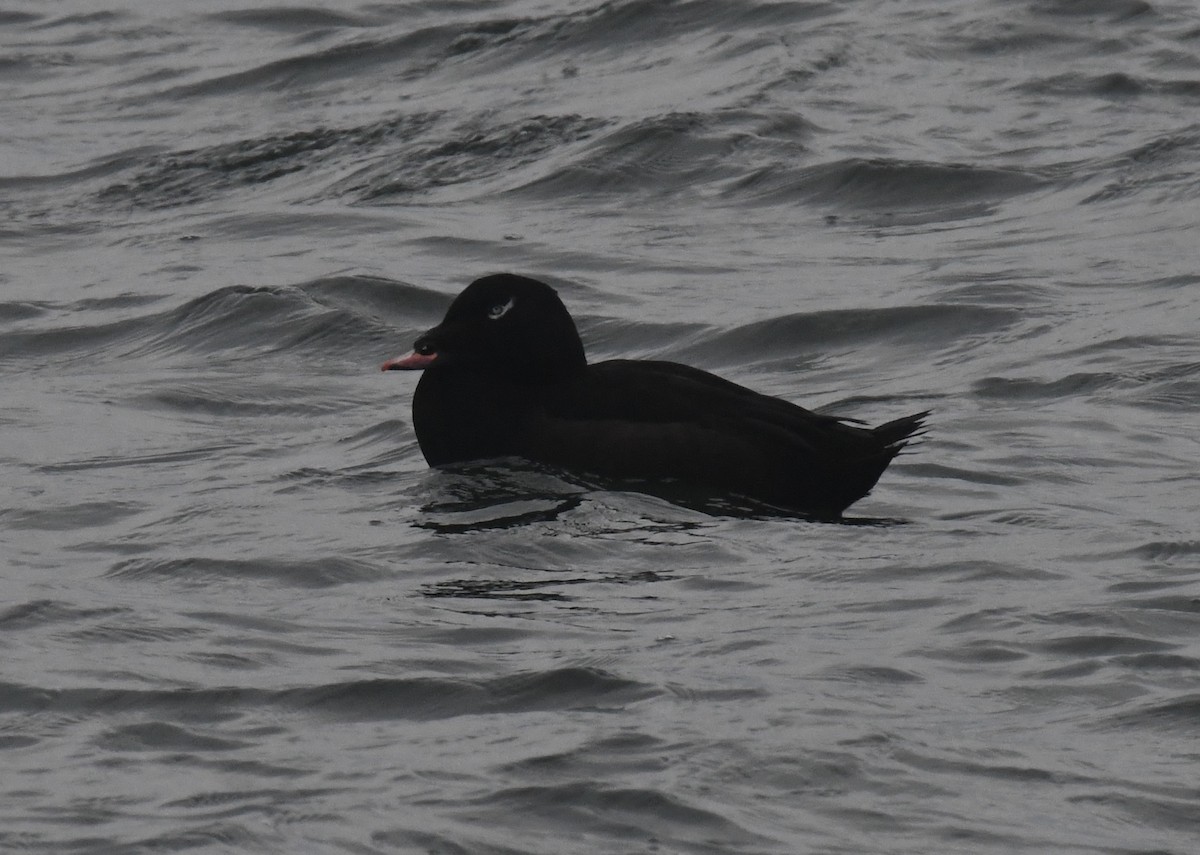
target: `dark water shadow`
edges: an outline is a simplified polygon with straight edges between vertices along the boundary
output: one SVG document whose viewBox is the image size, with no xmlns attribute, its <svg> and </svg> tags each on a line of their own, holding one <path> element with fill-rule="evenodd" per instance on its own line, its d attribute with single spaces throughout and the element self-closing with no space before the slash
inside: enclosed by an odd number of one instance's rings
<svg viewBox="0 0 1200 855">
<path fill-rule="evenodd" d="M 556 520 L 579 507 L 586 496 L 586 487 L 567 480 L 558 471 L 514 458 L 505 460 L 466 463 L 432 470 L 422 486 L 426 496 L 419 509 L 421 515 L 411 524 L 416 528 L 446 534 L 519 527 L 533 523 Z"/>
<path fill-rule="evenodd" d="M 513 601 L 570 602 L 576 598 L 550 588 L 590 584 L 605 584 L 628 585 L 668 581 L 679 577 L 652 571 L 642 571 L 634 573 L 612 573 L 595 577 L 575 576 L 562 578 L 530 579 L 497 578 L 489 579 L 454 579 L 426 585 L 419 589 L 420 594 L 429 598 L 483 599 Z"/>
<path fill-rule="evenodd" d="M 800 523 L 884 528 L 911 524 L 908 519 L 887 517 L 821 516 L 763 502 L 745 496 L 715 493 L 705 488 L 679 482 L 597 478 L 518 458 L 451 465 L 434 469 L 423 486 L 433 495 L 420 504 L 420 515 L 412 524 L 415 528 L 446 534 L 515 528 L 535 523 L 552 522 L 567 516 L 601 494 L 627 494 L 632 506 L 636 497 L 664 501 L 669 507 L 656 506 L 654 526 L 667 522 L 686 528 L 700 527 L 711 520 L 688 518 L 688 512 L 713 519 L 768 521 L 790 520 Z M 680 511 L 680 516 L 666 521 L 658 517 Z M 637 514 L 646 513 L 645 503 L 638 503 Z"/>
</svg>

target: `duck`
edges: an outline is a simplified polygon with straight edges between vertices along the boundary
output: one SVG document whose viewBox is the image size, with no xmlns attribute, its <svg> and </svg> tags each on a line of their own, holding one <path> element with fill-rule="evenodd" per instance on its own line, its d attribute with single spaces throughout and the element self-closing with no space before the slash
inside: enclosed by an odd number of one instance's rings
<svg viewBox="0 0 1200 855">
<path fill-rule="evenodd" d="M 924 433 L 928 410 L 869 427 L 855 419 L 813 412 L 791 402 L 755 391 L 698 368 L 665 360 L 615 359 L 589 363 L 576 324 L 557 292 L 545 282 L 513 273 L 499 273 L 476 279 L 452 301 L 441 323 L 417 337 L 411 354 L 386 360 L 380 370 L 423 371 L 412 397 L 412 426 L 427 465 L 437 468 L 473 461 L 515 457 L 574 473 L 626 484 L 669 484 L 819 519 L 840 519 L 847 508 L 868 494 L 892 461 L 912 439 Z"/>
</svg>

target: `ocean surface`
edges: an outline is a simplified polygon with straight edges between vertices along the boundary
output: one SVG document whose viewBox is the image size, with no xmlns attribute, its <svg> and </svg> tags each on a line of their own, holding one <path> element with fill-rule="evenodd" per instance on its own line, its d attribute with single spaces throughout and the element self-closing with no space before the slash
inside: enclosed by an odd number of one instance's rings
<svg viewBox="0 0 1200 855">
<path fill-rule="evenodd" d="M 425 0 L 410 2 L 2 0 L 0 33 L 0 853 L 417 853 L 503 855 L 883 853 L 1195 853 L 1200 825 L 1200 6 L 1166 0 L 685 0 Z M 575 315 L 591 356 L 675 359 L 823 411 L 879 422 L 931 408 L 930 431 L 839 524 L 697 508 L 634 492 L 606 491 L 518 461 L 428 470 L 410 428 L 414 374 L 382 372 L 474 277 L 503 270 L 550 281 Z"/>
</svg>

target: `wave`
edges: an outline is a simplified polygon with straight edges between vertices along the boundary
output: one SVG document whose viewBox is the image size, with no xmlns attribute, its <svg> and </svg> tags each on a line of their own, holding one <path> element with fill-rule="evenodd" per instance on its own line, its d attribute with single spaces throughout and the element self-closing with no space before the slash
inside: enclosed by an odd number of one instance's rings
<svg viewBox="0 0 1200 855">
<path fill-rule="evenodd" d="M 381 23 L 381 19 L 332 11 L 315 7 L 294 7 L 230 9 L 208 14 L 207 18 L 214 22 L 286 31 L 332 28 L 354 28 L 376 26 Z"/>
<path fill-rule="evenodd" d="M 285 287 L 227 286 L 170 309 L 108 321 L 80 322 L 119 309 L 135 308 L 160 302 L 161 296 L 57 304 L 20 302 L 0 306 L 0 316 L 28 322 L 0 332 L 0 362 L 16 362 L 31 366 L 135 357 L 193 356 L 241 358 L 249 354 L 281 355 L 297 351 L 328 356 L 348 356 L 375 347 L 379 359 L 399 341 L 406 343 L 439 318 L 449 300 L 436 292 L 398 281 L 366 276 L 336 276 Z"/>
<path fill-rule="evenodd" d="M 262 579 L 282 585 L 309 588 L 323 588 L 350 582 L 371 581 L 389 576 L 385 569 L 360 560 L 333 556 L 325 558 L 297 559 L 281 559 L 259 558 L 252 560 L 222 559 L 198 557 L 171 559 L 136 558 L 117 563 L 106 575 L 115 578 L 130 580 L 163 580 L 185 585 L 198 585 L 214 579 Z"/>
<path fill-rule="evenodd" d="M 1200 99 L 1200 80 L 1175 80 L 1136 76 L 1123 72 L 1106 72 L 1094 74 L 1071 73 L 1041 78 L 1022 84 L 1019 89 L 1027 93 L 1065 97 L 1076 96 L 1122 99 L 1144 96 L 1160 96 L 1179 100 L 1184 103 Z"/>
<path fill-rule="evenodd" d="M 1104 187 L 1083 199 L 1081 204 L 1122 202 L 1132 197 L 1143 196 L 1154 202 L 1172 204 L 1200 198 L 1200 182 L 1191 166 L 1200 152 L 1200 130 L 1195 124 L 1185 129 L 1159 136 L 1094 166 L 1092 171 L 1095 176 L 1106 180 Z"/>
<path fill-rule="evenodd" d="M 342 128 L 317 128 L 265 135 L 207 147 L 173 152 L 151 153 L 137 161 L 132 175 L 102 188 L 94 195 L 93 204 L 109 207 L 115 204 L 152 208 L 172 207 L 206 201 L 223 192 L 266 184 L 319 167 L 329 168 L 345 157 L 359 159 L 395 139 L 411 139 L 436 119 L 436 113 L 400 114 L 364 125 Z"/>
<path fill-rule="evenodd" d="M 267 187 L 285 188 L 294 204 L 329 199 L 362 205 L 439 203 L 501 195 L 583 204 L 651 197 L 670 205 L 680 196 L 736 206 L 812 206 L 831 217 L 872 218 L 881 225 L 952 221 L 988 215 L 1007 200 L 1056 185 L 1065 178 L 1102 178 L 1119 163 L 1074 162 L 1027 167 L 1027 157 L 1014 157 L 1009 166 L 948 160 L 846 157 L 814 150 L 815 140 L 824 133 L 791 97 L 775 90 L 835 69 L 839 62 L 791 56 L 764 64 L 702 109 L 637 115 L 607 108 L 601 99 L 528 100 L 500 111 L 485 102 L 448 110 L 446 95 L 468 91 L 473 81 L 494 74 L 510 75 L 517 90 L 531 73 L 603 77 L 629 69 L 610 66 L 615 57 L 641 56 L 652 66 L 668 32 L 676 61 L 687 45 L 721 65 L 742 50 L 778 52 L 777 29 L 792 38 L 846 25 L 843 9 L 831 3 L 698 0 L 675 3 L 628 0 L 527 16 L 497 14 L 487 5 L 427 3 L 344 14 L 305 6 L 274 9 L 234 9 L 206 14 L 205 19 L 243 39 L 261 39 L 261 30 L 304 35 L 272 43 L 259 63 L 164 89 L 143 78 L 121 83 L 140 110 L 150 103 L 169 113 L 192 99 L 270 96 L 305 100 L 353 89 L 354 81 L 405 83 L 442 73 L 428 97 L 403 97 L 407 108 L 370 122 L 295 126 L 185 150 L 142 146 L 47 175 L 0 177 L 0 185 L 21 193 L 85 187 L 86 207 L 113 216 L 113 205 L 155 209 L 201 204 L 229 193 L 255 194 Z M 1200 90 L 1197 81 L 1114 72 L 1075 72 L 1018 83 L 1025 95 L 1177 98 L 1189 103 Z M 1111 0 L 1100 12 L 1116 22 L 1143 14 L 1136 0 Z M 1065 2 L 1040 4 L 1035 12 L 1045 19 L 1074 17 L 1080 8 Z M 1135 192 L 1144 183 L 1119 177 L 1089 201 Z M 1171 181 L 1174 198 L 1192 199 L 1200 185 L 1176 175 Z M 952 30 L 941 39 L 958 45 L 972 35 Z M 596 106 L 594 114 L 577 110 L 580 102 Z M 546 89 L 530 79 L 531 92 Z"/>
<path fill-rule="evenodd" d="M 221 96 L 244 90 L 264 90 L 274 87 L 290 88 L 358 77 L 377 66 L 395 67 L 401 79 L 426 76 L 442 62 L 478 47 L 509 36 L 514 29 L 531 26 L 529 22 L 518 19 L 498 19 L 428 26 L 405 32 L 396 37 L 372 38 L 362 37 L 349 42 L 269 61 L 251 68 L 215 76 L 162 91 L 153 97 L 166 101 Z"/>
<path fill-rule="evenodd" d="M 181 152 L 148 153 L 129 175 L 102 188 L 94 195 L 94 204 L 157 208 L 196 204 L 229 192 L 245 192 L 280 181 L 291 181 L 311 200 L 335 198 L 361 204 L 432 202 L 506 194 L 523 200 L 610 199 L 652 195 L 661 201 L 679 195 L 710 198 L 722 204 L 764 206 L 803 204 L 840 212 L 934 212 L 947 219 L 981 215 L 1007 199 L 1052 185 L 1051 170 L 985 167 L 968 164 L 853 158 L 813 164 L 809 144 L 819 129 L 800 115 L 786 111 L 737 109 L 702 113 L 670 113 L 609 128 L 613 120 L 576 114 L 530 115 L 506 121 L 479 118 L 455 122 L 438 112 L 405 114 L 365 125 L 277 134 Z"/>
<path fill-rule="evenodd" d="M 159 92 L 153 97 L 164 100 L 228 95 L 239 91 L 300 87 L 360 76 L 374 67 L 385 66 L 400 80 L 424 78 L 446 70 L 456 75 L 477 74 L 497 65 L 509 69 L 531 63 L 540 65 L 557 60 L 572 68 L 587 57 L 659 44 L 665 31 L 677 38 L 712 32 L 759 32 L 765 28 L 797 24 L 836 14 L 836 5 L 822 2 L 788 2 L 758 3 L 751 0 L 695 0 L 667 3 L 656 0 L 612 0 L 586 8 L 526 17 L 491 17 L 489 7 L 478 7 L 479 17 L 457 4 L 423 4 L 424 10 L 405 3 L 402 12 L 390 13 L 381 6 L 364 15 L 348 15 L 313 9 L 239 10 L 209 15 L 210 20 L 232 26 L 291 30 L 348 31 L 355 35 L 351 40 L 269 60 L 251 68 L 221 74 Z M 412 27 L 413 11 L 453 16 L 456 20 Z M 388 28 L 405 27 L 399 35 L 386 35 Z"/>
<path fill-rule="evenodd" d="M 142 689 L 96 688 L 45 688 L 13 683 L 0 684 L 0 711 L 34 714 L 84 714 L 96 718 L 133 713 L 159 716 L 158 724 L 227 720 L 230 714 L 254 708 L 264 708 L 339 721 L 446 719 L 466 715 L 509 714 L 543 710 L 622 708 L 662 693 L 657 687 L 592 667 L 565 666 L 555 668 L 475 679 L 424 677 L 366 679 L 282 689 L 237 687 Z"/>
<path fill-rule="evenodd" d="M 850 158 L 800 168 L 777 164 L 757 169 L 733 183 L 722 193 L 726 201 L 807 204 L 849 211 L 866 210 L 898 212 L 941 211 L 945 220 L 988 213 L 1002 200 L 1039 190 L 1050 183 L 1047 177 L 1031 169 L 984 167 L 967 164 L 909 161 L 886 158 Z"/>
<path fill-rule="evenodd" d="M 147 506 L 140 503 L 117 501 L 96 501 L 67 504 L 58 504 L 49 508 L 0 508 L 0 521 L 6 526 L 16 530 L 53 531 L 77 531 L 88 527 L 105 526 L 122 519 L 134 516 L 146 510 Z"/>
<path fill-rule="evenodd" d="M 804 143 L 817 129 L 798 115 L 780 111 L 723 110 L 711 113 L 671 113 L 625 124 L 594 142 L 572 159 L 511 191 L 517 195 L 544 199 L 576 196 L 625 197 L 631 194 L 665 196 L 680 192 L 695 193 L 707 186 L 713 193 L 719 183 L 743 172 L 747 165 L 772 154 L 799 157 L 804 151 Z"/>
<path fill-rule="evenodd" d="M 410 149 L 377 158 L 375 162 L 330 185 L 325 194 L 367 202 L 384 202 L 406 199 L 450 186 L 470 184 L 469 195 L 476 196 L 494 192 L 490 182 L 529 167 L 536 167 L 543 158 L 550 155 L 560 156 L 563 149 L 588 138 L 607 122 L 575 115 L 532 116 L 512 122 L 486 127 L 476 123 L 454 127 L 430 140 L 414 144 Z"/>
<path fill-rule="evenodd" d="M 932 304 L 871 309 L 834 310 L 790 314 L 750 323 L 728 330 L 711 330 L 687 343 L 677 352 L 683 361 L 726 364 L 753 359 L 762 360 L 807 353 L 823 354 L 834 348 L 858 348 L 870 344 L 907 344 L 919 346 L 925 354 L 931 354 L 964 340 L 973 340 L 994 334 L 1019 322 L 1020 314 L 1017 310 L 965 305 Z"/>
<path fill-rule="evenodd" d="M 279 358 L 301 355 L 336 359 L 371 353 L 372 364 L 394 350 L 403 350 L 421 331 L 439 322 L 451 298 L 439 292 L 395 280 L 359 275 L 325 277 L 291 286 L 226 286 L 169 309 L 134 314 L 138 309 L 158 306 L 164 297 L 128 297 L 58 304 L 21 301 L 0 305 L 9 327 L 0 333 L 0 361 L 33 367 L 108 359 L 201 357 L 238 359 L 249 356 Z M 1018 310 L 962 304 L 925 305 L 794 313 L 727 328 L 698 324 L 620 320 L 610 317 L 580 316 L 579 325 L 592 359 L 608 356 L 654 356 L 708 364 L 742 364 L 834 348 L 908 341 L 930 351 L 1004 330 L 1021 320 Z M 231 399 L 213 406 L 239 407 L 238 401 Z M 113 313 L 126 316 L 107 321 Z"/>
</svg>

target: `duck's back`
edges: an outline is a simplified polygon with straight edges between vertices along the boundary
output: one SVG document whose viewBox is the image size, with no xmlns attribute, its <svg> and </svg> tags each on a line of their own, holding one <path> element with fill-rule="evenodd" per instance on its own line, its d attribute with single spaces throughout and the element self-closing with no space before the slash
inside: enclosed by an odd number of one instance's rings
<svg viewBox="0 0 1200 855">
<path fill-rule="evenodd" d="M 703 371 L 672 362 L 615 360 L 591 365 L 576 379 L 547 390 L 539 405 L 531 408 L 516 436 L 520 443 L 513 453 L 573 469 L 621 479 L 674 479 L 715 491 L 742 495 L 764 502 L 824 516 L 836 516 L 871 489 L 907 439 L 920 428 L 922 413 L 870 430 L 756 392 Z"/>
</svg>

